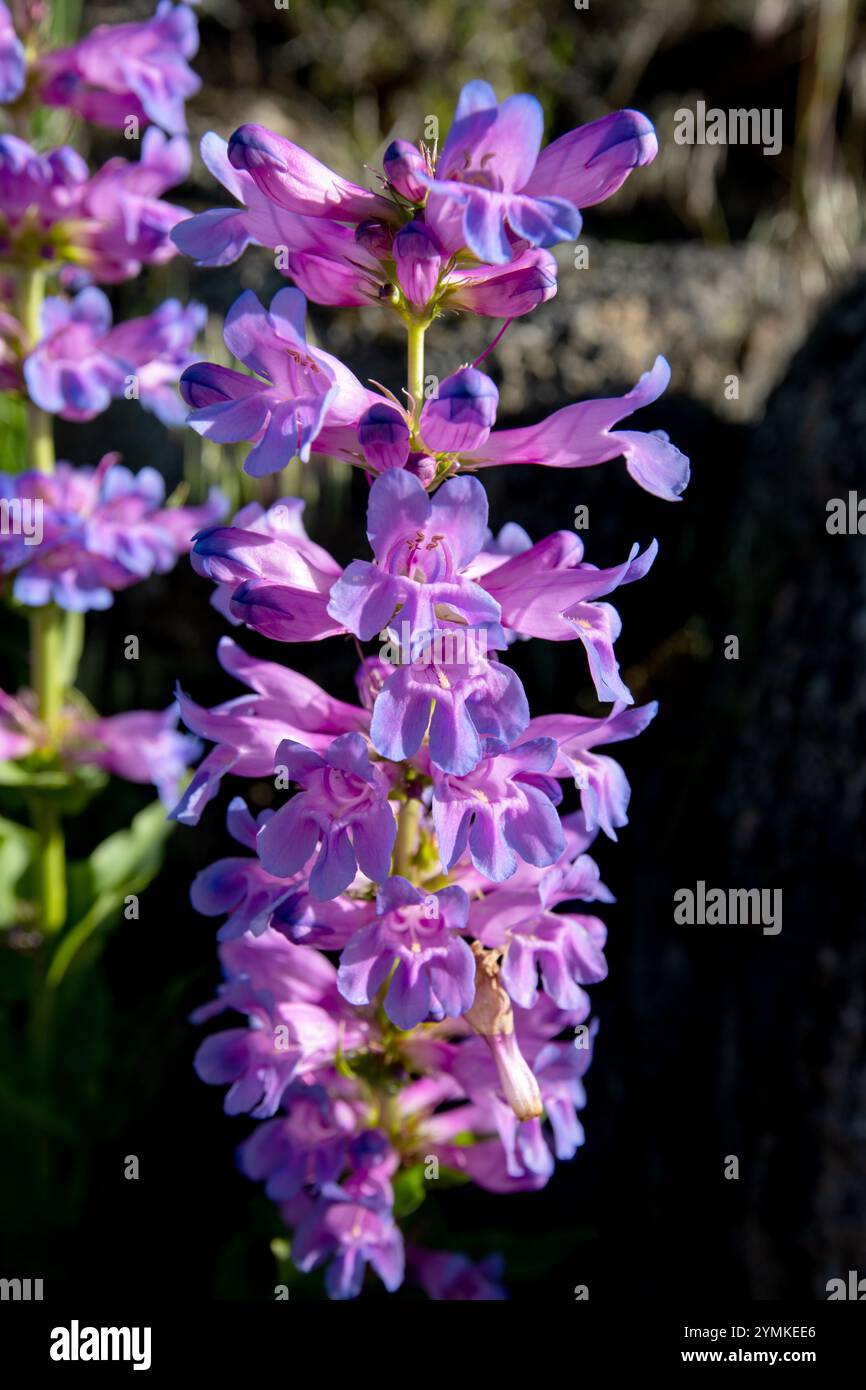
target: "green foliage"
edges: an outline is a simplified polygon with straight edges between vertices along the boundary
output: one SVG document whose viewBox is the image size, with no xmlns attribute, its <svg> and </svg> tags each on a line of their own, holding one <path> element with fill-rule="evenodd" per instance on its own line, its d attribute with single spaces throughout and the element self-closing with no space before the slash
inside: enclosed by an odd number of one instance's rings
<svg viewBox="0 0 866 1390">
<path fill-rule="evenodd" d="M 48 970 L 48 982 L 53 987 L 57 986 L 74 963 L 77 968 L 96 957 L 104 943 L 105 928 L 115 923 L 127 897 L 139 894 L 151 882 L 161 867 L 165 843 L 173 827 L 167 820 L 164 806 L 158 800 L 136 815 L 128 829 L 116 832 L 103 841 L 86 860 L 71 863 L 68 868 L 69 927 L 59 941 Z"/>
<path fill-rule="evenodd" d="M 31 862 L 35 847 L 35 834 L 30 828 L 0 817 L 0 929 L 6 929 L 14 925 L 18 919 L 19 903 L 24 896 L 23 881 Z"/>
</svg>

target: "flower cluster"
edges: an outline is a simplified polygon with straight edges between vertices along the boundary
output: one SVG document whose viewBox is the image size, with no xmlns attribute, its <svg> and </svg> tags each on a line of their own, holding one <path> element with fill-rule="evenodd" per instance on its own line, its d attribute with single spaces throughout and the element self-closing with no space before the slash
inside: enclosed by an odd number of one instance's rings
<svg viewBox="0 0 866 1390">
<path fill-rule="evenodd" d="M 45 53 L 40 43 L 40 6 L 23 1 L 15 8 L 22 32 L 17 33 L 7 6 L 0 0 L 0 95 L 16 133 L 33 109 L 44 106 L 65 106 L 86 120 L 118 128 L 140 142 L 139 159 L 111 158 L 94 173 L 70 146 L 38 151 L 18 133 L 0 134 L 0 263 L 17 277 L 55 275 L 59 293 L 33 314 L 31 305 L 1 304 L 4 369 L 0 387 L 28 396 L 43 411 L 72 420 L 87 420 L 102 412 L 114 397 L 136 398 L 167 424 L 180 424 L 185 414 L 175 388 L 205 314 L 201 306 L 166 301 L 152 313 L 113 328 L 110 303 L 97 287 L 137 278 L 145 266 L 163 264 L 177 253 L 169 233 L 188 214 L 161 196 L 187 177 L 191 151 L 184 135 L 183 101 L 199 87 L 186 62 L 198 44 L 195 15 L 184 5 L 160 4 L 154 19 L 141 23 L 99 27 L 69 49 Z"/>
<path fill-rule="evenodd" d="M 649 571 L 656 543 L 603 570 L 590 563 L 575 532 L 558 531 L 535 542 L 514 523 L 493 536 L 479 471 L 502 463 L 576 469 L 622 457 L 633 480 L 658 497 L 676 501 L 688 482 L 688 462 L 665 436 L 619 426 L 664 391 L 670 371 L 661 357 L 625 396 L 570 405 L 528 429 L 496 429 L 498 388 L 477 366 L 459 368 L 423 399 L 423 333 L 444 308 L 514 318 L 556 292 L 554 244 L 577 236 L 582 209 L 608 196 L 657 150 L 651 124 L 637 112 L 617 112 L 542 147 L 542 109 L 530 95 L 498 102 L 486 82 L 466 86 L 440 154 L 396 140 L 385 153 L 381 193 L 350 183 L 283 138 L 255 125 L 203 141 L 203 159 L 241 206 L 204 212 L 173 229 L 175 244 L 204 265 L 226 265 L 252 243 L 277 249 L 277 264 L 293 282 L 265 307 L 247 291 L 227 315 L 225 343 L 247 372 L 201 362 L 187 368 L 180 383 L 192 427 L 216 442 L 250 441 L 246 470 L 257 477 L 318 451 L 343 459 L 368 475 L 367 556 L 344 563 L 307 536 L 298 499 L 247 507 L 228 525 L 205 526 L 194 539 L 192 565 L 215 584 L 214 603 L 230 621 L 279 642 L 321 641 L 339 635 L 380 645 L 361 659 L 356 703 L 343 702 L 281 663 L 251 657 L 231 637 L 221 640 L 219 662 L 247 691 L 212 709 L 177 691 L 184 723 L 212 746 L 172 814 L 194 825 L 224 778 L 275 779 L 276 804 L 254 815 L 241 795 L 230 800 L 227 828 L 241 850 L 202 871 L 191 889 L 195 908 L 217 919 L 223 982 L 198 1021 L 230 1009 L 242 1022 L 206 1038 L 195 1060 L 202 1080 L 227 1087 L 225 1109 L 260 1122 L 239 1150 L 242 1171 L 263 1185 L 294 1232 L 291 1257 L 302 1272 L 322 1265 L 331 1298 L 357 1296 L 368 1264 L 390 1291 L 407 1275 L 436 1298 L 502 1298 L 497 1264 L 476 1267 L 460 1255 L 405 1246 L 394 1198 L 413 1174 L 473 1181 L 496 1194 L 539 1189 L 582 1142 L 583 1083 L 596 1033 L 585 988 L 605 978 L 605 928 L 593 905 L 613 900 L 589 851 L 599 833 L 614 838 L 626 821 L 630 787 L 619 764 L 598 749 L 641 733 L 656 705 L 635 706 L 614 654 L 621 621 L 608 596 Z M 410 376 L 404 399 L 360 383 L 337 358 L 306 342 L 306 297 L 334 306 L 375 302 L 396 311 L 408 327 Z M 524 689 L 506 654 L 512 641 L 528 638 L 581 642 L 605 717 L 531 716 Z M 578 788 L 580 809 L 560 814 L 564 782 Z"/>
<path fill-rule="evenodd" d="M 0 497 L 10 518 L 17 515 L 23 524 L 0 535 L 0 575 L 9 577 L 12 599 L 28 607 L 40 607 L 51 602 L 66 610 L 85 611 L 110 607 L 114 593 L 158 573 L 167 573 L 190 547 L 196 530 L 222 516 L 223 500 L 215 491 L 207 503 L 197 507 L 165 506 L 165 485 L 162 476 L 149 466 L 135 474 L 119 463 L 116 455 L 106 455 L 96 468 L 77 467 L 59 461 L 52 473 L 25 472 L 12 476 L 0 474 Z"/>
<path fill-rule="evenodd" d="M 135 400 L 166 425 L 182 425 L 186 411 L 176 383 L 194 358 L 193 343 L 206 317 L 202 306 L 170 299 L 138 317 L 115 324 L 105 287 L 132 279 L 178 254 L 169 233 L 188 214 L 161 196 L 184 179 L 191 165 L 183 103 L 200 85 L 186 62 L 197 50 L 197 21 L 188 6 L 163 0 L 151 20 L 97 28 L 61 51 L 45 45 L 50 16 L 41 0 L 0 1 L 0 319 L 0 389 L 18 401 L 6 417 L 26 424 L 26 456 L 14 472 L 0 474 L 0 586 L 12 609 L 30 619 L 30 683 L 13 696 L 0 691 L 0 756 L 4 785 L 20 789 L 37 834 L 4 818 L 3 836 L 16 836 L 22 849 L 5 862 L 31 861 L 15 897 L 21 922 L 36 926 L 43 945 L 66 927 L 67 883 L 61 820 L 70 810 L 79 811 L 107 772 L 136 783 L 152 783 L 169 806 L 176 801 L 201 744 L 176 729 L 178 707 L 100 717 L 73 685 L 83 637 L 79 614 L 111 606 L 115 592 L 172 568 L 201 528 L 221 520 L 225 503 L 215 492 L 200 506 L 183 506 L 179 496 L 166 500 L 163 477 L 151 466 L 132 473 L 110 453 L 94 468 L 54 462 L 53 420 L 90 421 L 117 399 Z M 30 143 L 36 116 L 46 108 L 64 108 L 80 120 L 115 129 L 139 146 L 137 159 L 113 157 L 93 172 L 72 147 L 42 148 Z M 159 860 L 144 855 L 150 875 Z"/>
</svg>

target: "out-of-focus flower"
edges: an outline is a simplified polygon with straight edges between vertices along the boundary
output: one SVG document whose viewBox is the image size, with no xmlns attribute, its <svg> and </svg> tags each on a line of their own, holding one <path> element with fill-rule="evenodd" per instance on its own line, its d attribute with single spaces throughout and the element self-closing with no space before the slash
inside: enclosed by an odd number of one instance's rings
<svg viewBox="0 0 866 1390">
<path fill-rule="evenodd" d="M 163 263 L 177 252 L 168 234 L 186 211 L 161 200 L 160 194 L 184 178 L 189 167 L 189 145 L 181 136 L 169 141 L 158 129 L 145 132 L 138 164 L 119 158 L 110 160 L 91 177 L 83 158 L 66 146 L 41 154 L 15 135 L 0 135 L 0 259 L 25 268 L 40 266 L 61 270 L 65 283 L 77 277 L 112 283 L 138 275 L 144 263 Z"/>
<path fill-rule="evenodd" d="M 40 100 L 46 105 L 69 108 L 85 121 L 100 125 L 122 129 L 131 116 L 143 123 L 151 121 L 173 135 L 186 131 L 184 102 L 197 93 L 202 83 L 187 63 L 198 50 L 197 20 L 187 5 L 161 0 L 154 15 L 148 20 L 117 25 L 100 25 L 70 47 L 43 54 L 36 63 Z"/>
<path fill-rule="evenodd" d="M 409 1275 L 433 1301 L 503 1301 L 509 1298 L 501 1282 L 504 1270 L 504 1259 L 498 1255 L 492 1255 L 479 1262 L 475 1262 L 457 1251 L 437 1251 L 414 1247 L 407 1251 Z"/>
<path fill-rule="evenodd" d="M 27 534 L 4 531 L 0 538 L 0 573 L 13 576 L 12 592 L 17 602 L 37 607 L 52 601 L 65 608 L 80 611 L 110 607 L 114 593 L 157 573 L 167 573 L 190 547 L 196 529 L 220 516 L 225 506 L 221 495 L 214 491 L 207 502 L 197 507 L 164 507 L 165 487 L 162 477 L 151 467 L 134 474 L 117 462 L 117 455 L 107 455 L 96 469 L 59 463 L 53 474 L 31 472 L 0 476 L 0 498 L 37 510 L 41 519 L 41 536 L 35 545 Z"/>
<path fill-rule="evenodd" d="M 186 414 L 182 402 L 173 388 L 191 357 L 191 347 L 207 316 L 204 306 L 193 303 L 183 307 L 178 300 L 167 300 L 152 313 L 112 327 L 112 311 L 103 291 L 89 286 L 71 300 L 48 298 L 42 310 L 42 337 L 23 362 L 23 374 L 31 399 L 43 410 L 69 420 L 86 421 L 103 412 L 114 398 L 134 398 L 168 425 L 182 423 Z"/>
<path fill-rule="evenodd" d="M 198 740 L 177 731 L 178 708 L 174 704 L 164 711 L 128 711 L 117 715 L 89 718 L 73 705 L 63 709 L 57 730 L 47 731 L 37 717 L 35 696 L 29 691 L 20 692 L 15 698 L 0 690 L 0 756 L 4 761 L 25 758 L 32 752 L 53 748 L 62 762 L 70 770 L 83 765 L 96 767 L 133 783 L 155 785 L 164 804 L 169 807 L 176 799 L 181 781 L 201 750 Z"/>
<path fill-rule="evenodd" d="M 0 103 L 12 103 L 23 93 L 26 80 L 26 60 L 24 46 L 16 33 L 11 14 L 4 0 L 0 0 Z"/>
</svg>

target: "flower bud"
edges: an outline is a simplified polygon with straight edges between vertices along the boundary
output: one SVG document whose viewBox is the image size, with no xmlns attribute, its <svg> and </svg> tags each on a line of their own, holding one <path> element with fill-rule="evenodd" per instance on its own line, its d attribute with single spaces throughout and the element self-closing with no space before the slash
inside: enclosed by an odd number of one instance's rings
<svg viewBox="0 0 866 1390">
<path fill-rule="evenodd" d="M 403 140 L 395 140 L 386 150 L 383 161 L 383 167 L 386 178 L 397 193 L 412 203 L 423 203 L 427 193 L 427 188 L 419 176 L 427 172 L 426 160 L 418 148 Z"/>
<path fill-rule="evenodd" d="M 394 239 L 393 253 L 396 264 L 398 282 L 406 297 L 412 305 L 421 308 L 429 302 L 437 288 L 442 264 L 438 244 L 432 232 L 423 223 L 415 221 L 404 226 Z"/>
<path fill-rule="evenodd" d="M 391 257 L 392 249 L 393 231 L 386 224 L 368 219 L 357 226 L 355 233 L 355 241 L 372 256 L 379 260 Z"/>
<path fill-rule="evenodd" d="M 549 251 L 531 248 L 507 266 L 483 266 L 461 269 L 449 277 L 448 305 L 482 315 L 498 318 L 515 318 L 525 314 L 555 295 L 557 282 L 557 263 Z"/>
<path fill-rule="evenodd" d="M 441 383 L 437 397 L 427 401 L 421 413 L 420 428 L 424 442 L 431 451 L 452 453 L 476 449 L 485 442 L 495 421 L 499 395 L 498 390 L 492 380 L 479 370 L 469 367 L 459 371 Z"/>
<path fill-rule="evenodd" d="M 410 432 L 404 416 L 397 407 L 383 401 L 372 405 L 360 418 L 358 425 L 358 438 L 366 460 L 376 472 L 403 467 L 409 455 Z"/>
</svg>

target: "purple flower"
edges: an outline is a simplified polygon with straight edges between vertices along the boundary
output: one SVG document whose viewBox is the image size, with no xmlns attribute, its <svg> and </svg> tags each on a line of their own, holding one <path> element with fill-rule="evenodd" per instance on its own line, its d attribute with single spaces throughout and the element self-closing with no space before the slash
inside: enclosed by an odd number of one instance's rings
<svg viewBox="0 0 866 1390">
<path fill-rule="evenodd" d="M 217 655 L 222 667 L 254 691 L 208 710 L 198 705 L 180 690 L 178 696 L 182 718 L 191 730 L 216 745 L 201 763 L 171 817 L 185 824 L 196 824 L 205 805 L 215 796 L 223 776 L 230 771 L 239 776 L 269 778 L 273 775 L 276 752 L 288 733 L 298 741 L 324 751 L 335 737 L 349 731 L 367 729 L 369 717 L 365 711 L 333 698 L 309 679 L 278 664 L 249 657 L 228 637 L 219 641 Z"/>
<path fill-rule="evenodd" d="M 486 658 L 488 649 L 505 645 L 496 601 L 462 573 L 476 555 L 486 533 L 487 503 L 483 489 L 471 479 L 449 479 L 431 499 L 418 478 L 406 470 L 393 469 L 376 480 L 371 489 L 368 513 L 368 534 L 376 562 L 353 561 L 332 588 L 327 612 L 364 641 L 388 627 L 398 648 L 396 666 L 375 702 L 371 730 L 372 743 L 381 755 L 396 761 L 415 755 L 429 726 L 430 756 L 435 766 L 458 773 L 470 771 L 483 755 L 488 739 L 507 745 L 520 736 L 529 716 L 521 683 L 510 669 Z"/>
<path fill-rule="evenodd" d="M 295 946 L 274 930 L 266 930 L 261 934 L 227 941 L 218 948 L 226 979 L 217 991 L 217 998 L 193 1012 L 193 1022 L 206 1022 L 228 1008 L 245 1015 L 249 1026 L 213 1034 L 200 1045 L 195 1060 L 197 1074 L 208 1084 L 229 1086 L 224 1105 L 228 1114 L 249 1112 L 259 1119 L 275 1115 L 286 1089 L 298 1078 L 313 1077 L 323 1068 L 332 1068 L 341 1045 L 348 1051 L 367 1046 L 370 1025 L 350 1014 L 336 988 L 336 970 L 323 955 L 307 947 Z"/>
<path fill-rule="evenodd" d="M 47 235 L 55 224 L 65 218 L 77 216 L 82 194 L 88 179 L 87 165 L 80 155 L 67 146 L 40 155 L 22 139 L 10 134 L 1 134 L 0 139 L 0 198 L 5 226 L 4 235 L 13 244 L 19 233 L 32 235 L 33 228 Z"/>
<path fill-rule="evenodd" d="M 73 421 L 88 421 L 105 410 L 112 400 L 132 391 L 144 406 L 153 410 L 165 424 L 180 424 L 185 416 L 180 398 L 167 388 L 175 384 L 190 358 L 190 347 L 205 318 L 204 306 L 191 304 L 185 308 L 176 300 L 168 300 L 150 315 L 127 321 L 113 329 L 110 303 L 102 291 L 93 287 L 82 290 L 74 300 L 46 299 L 42 314 L 42 338 L 24 361 L 23 371 L 29 395 L 41 409 Z"/>
<path fill-rule="evenodd" d="M 436 1020 L 461 1014 L 471 1006 L 474 995 L 474 958 L 468 944 L 458 935 L 465 927 L 470 901 L 461 887 L 453 886 L 426 894 L 399 875 L 385 879 L 377 895 L 377 918 L 354 935 L 343 950 L 338 973 L 339 990 L 352 1005 L 371 1004 L 381 987 L 389 980 L 384 1002 L 385 1013 L 399 1029 L 408 1030 L 430 1018 Z"/>
<path fill-rule="evenodd" d="M 540 249 L 528 249 L 519 254 L 505 266 L 458 266 L 446 276 L 443 303 L 450 308 L 462 309 L 485 316 L 511 318 L 525 315 L 555 295 L 557 286 L 557 263 L 550 252 Z"/>
<path fill-rule="evenodd" d="M 374 882 L 387 878 L 396 831 L 396 823 L 388 795 L 392 781 L 383 769 L 371 764 L 365 740 L 357 733 L 346 733 L 335 739 L 320 756 L 296 741 L 284 740 L 277 749 L 277 768 L 302 787 L 260 830 L 256 841 L 263 866 L 271 873 L 284 878 L 301 870 L 319 849 L 309 880 L 313 898 L 332 899 L 352 883 L 358 869 Z"/>
<path fill-rule="evenodd" d="M 455 252 L 466 246 L 482 261 L 503 265 L 513 258 L 515 242 L 545 247 L 577 238 L 582 224 L 578 208 L 597 202 L 615 192 L 633 167 L 650 162 L 658 149 L 651 123 L 639 113 L 624 110 L 569 133 L 540 153 L 544 118 L 539 101 L 529 95 L 515 95 L 498 106 L 494 90 L 484 81 L 472 81 L 462 89 L 452 125 L 432 177 L 425 179 L 430 190 L 425 210 L 426 217 L 446 251 Z"/>
<path fill-rule="evenodd" d="M 248 504 L 229 526 L 204 528 L 195 538 L 192 554 L 193 569 L 220 585 L 215 604 L 233 623 L 244 623 L 277 641 L 310 641 L 345 632 L 344 626 L 330 618 L 327 609 L 328 597 L 334 581 L 343 571 L 328 553 L 309 539 L 301 521 L 304 504 L 300 499 L 285 498 L 264 511 L 259 504 Z"/>
<path fill-rule="evenodd" d="M 375 749 L 384 757 L 397 762 L 415 755 L 429 732 L 429 758 L 435 767 L 460 776 L 473 770 L 489 747 L 509 746 L 524 732 L 530 716 L 524 690 L 514 671 L 500 663 L 473 655 L 462 661 L 436 659 L 396 667 L 375 701 L 370 732 Z M 461 633 L 444 633 L 445 642 L 453 638 L 458 652 Z"/>
<path fill-rule="evenodd" d="M 396 267 L 397 280 L 410 305 L 416 308 L 423 308 L 433 297 L 436 291 L 443 262 L 439 246 L 433 233 L 423 222 L 413 221 L 404 226 L 394 238 L 392 251 Z"/>
<path fill-rule="evenodd" d="M 581 796 L 581 804 L 588 831 L 600 829 L 612 839 L 616 840 L 616 829 L 627 824 L 627 809 L 630 797 L 630 788 L 622 768 L 611 758 L 590 751 L 598 745 L 635 737 L 645 729 L 658 712 L 657 701 L 628 709 L 618 702 L 604 719 L 596 719 L 566 714 L 542 716 L 530 721 L 526 733 L 533 737 L 554 737 L 559 745 L 553 776 L 573 778 Z"/>
<path fill-rule="evenodd" d="M 223 987 L 220 1006 L 233 1008 L 247 1015 L 252 1026 L 232 1029 L 211 1035 L 199 1046 L 194 1063 L 197 1075 L 208 1085 L 229 1085 L 223 1106 L 228 1114 L 250 1113 L 257 1118 L 268 1118 L 276 1112 L 286 1088 L 298 1077 L 331 1060 L 335 1055 L 339 1038 L 339 1024 L 329 1011 L 310 1003 L 275 1003 L 268 991 L 255 989 L 250 982 L 241 978 Z M 213 1011 L 207 1007 L 193 1015 L 199 1021 Z"/>
<path fill-rule="evenodd" d="M 474 479 L 462 478 L 446 481 L 431 500 L 419 478 L 404 470 L 393 469 L 378 477 L 371 487 L 367 515 L 367 531 L 375 562 L 353 561 L 332 587 L 327 612 L 362 640 L 369 640 L 389 625 L 399 606 L 401 622 L 409 624 L 413 640 L 422 640 L 453 621 L 486 628 L 498 624 L 499 606 L 476 584 L 462 577 L 462 573 L 480 550 L 487 527 L 487 499 L 483 487 Z"/>
<path fill-rule="evenodd" d="M 0 0 L 0 103 L 10 103 L 16 101 L 24 90 L 26 79 L 26 60 L 24 46 L 16 34 L 12 19 L 7 5 Z"/>
<path fill-rule="evenodd" d="M 279 909 L 285 907 L 293 921 L 297 917 L 298 899 L 307 895 L 302 891 L 307 881 L 300 876 L 290 882 L 267 873 L 257 857 L 234 857 L 217 861 L 198 873 L 190 889 L 190 900 L 196 911 L 207 916 L 229 914 L 217 934 L 217 941 L 235 940 L 248 932 L 255 937 L 270 929 L 280 930 L 284 925 L 284 916 L 279 915 Z M 234 798 L 228 807 L 227 824 L 229 833 L 241 844 L 255 853 L 257 832 L 274 813 L 264 810 L 257 819 L 252 816 L 242 798 Z"/>
<path fill-rule="evenodd" d="M 108 608 L 114 593 L 157 573 L 167 573 L 191 544 L 192 536 L 202 524 L 216 519 L 223 511 L 223 499 L 215 492 L 202 507 L 164 507 L 164 481 L 153 468 L 144 468 L 135 476 L 108 454 L 96 469 L 59 464 L 52 475 L 28 472 L 12 476 L 0 475 L 0 496 L 17 501 L 22 507 L 41 508 L 41 540 L 35 545 L 22 535 L 0 536 L 0 572 L 14 575 L 13 596 L 27 606 L 41 606 L 52 601 L 72 611 Z"/>
<path fill-rule="evenodd" d="M 583 545 L 574 533 L 559 531 L 533 545 L 526 536 L 525 545 L 498 563 L 486 552 L 479 557 L 483 570 L 479 577 L 481 585 L 499 602 L 503 624 L 518 634 L 552 640 L 573 640 L 581 637 L 581 618 L 587 616 L 588 602 L 645 576 L 655 559 L 658 547 L 655 541 L 640 555 L 635 543 L 626 561 L 608 569 L 600 569 L 582 561 Z M 470 573 L 477 573 L 476 567 L 471 567 Z"/>
<path fill-rule="evenodd" d="M 431 229 L 420 218 L 394 234 L 395 208 L 382 199 L 360 220 L 356 204 L 353 216 L 343 209 L 341 219 L 358 225 L 355 230 L 319 213 L 317 203 L 289 197 L 285 204 L 272 196 L 273 181 L 259 172 L 253 177 L 232 143 L 233 168 L 224 142 L 211 132 L 202 140 L 202 157 L 209 170 L 239 200 L 240 208 L 211 209 L 180 223 L 171 233 L 179 249 L 203 265 L 225 265 L 237 259 L 249 244 L 266 245 L 280 253 L 279 267 L 314 302 L 344 306 L 372 304 L 398 285 L 409 303 L 419 307 L 436 302 L 488 315 L 513 317 L 524 314 L 556 293 L 556 263 L 547 252 L 529 249 L 517 255 L 508 267 L 458 265 L 446 272 L 441 250 Z M 332 187 L 339 182 L 337 175 L 330 175 Z"/>
<path fill-rule="evenodd" d="M 678 500 L 689 482 L 689 461 L 661 431 L 650 432 L 612 430 L 619 420 L 658 399 L 668 385 L 671 370 L 664 358 L 658 356 L 654 365 L 625 396 L 588 401 L 564 407 L 537 425 L 493 432 L 482 446 L 462 459 L 464 467 L 477 468 L 505 464 L 534 464 L 559 468 L 588 467 L 624 455 L 628 472 L 641 487 L 665 500 Z"/>
<path fill-rule="evenodd" d="M 265 1192 L 272 1200 L 280 1202 L 294 1198 L 307 1186 L 318 1187 L 338 1181 L 349 1157 L 350 1143 L 359 1128 L 359 1107 L 338 1095 L 332 1095 L 321 1085 L 298 1081 L 288 1087 L 282 1098 L 282 1108 L 286 1113 L 260 1124 L 239 1151 L 239 1165 L 246 1176 L 256 1181 L 265 1181 Z"/>
<path fill-rule="evenodd" d="M 14 135 L 0 135 L 0 203 L 3 209 L 4 258 L 30 265 L 35 252 L 53 268 L 61 265 L 63 284 L 78 287 L 89 278 L 108 284 L 138 275 L 144 263 L 163 263 L 176 253 L 168 234 L 186 211 L 160 200 L 159 194 L 185 178 L 189 168 L 189 146 L 184 138 L 167 139 L 156 129 L 145 132 L 138 164 L 114 157 L 91 177 L 83 159 L 67 146 L 40 154 Z"/>
<path fill-rule="evenodd" d="M 178 224 L 171 235 L 178 248 L 201 265 L 220 266 L 235 262 L 250 243 L 280 250 L 282 270 L 296 280 L 300 289 L 315 302 L 338 305 L 363 305 L 376 301 L 380 286 L 381 269 L 378 257 L 367 250 L 348 227 L 316 217 L 301 216 L 276 205 L 243 169 L 234 169 L 229 161 L 227 143 L 211 131 L 201 141 L 202 159 L 209 171 L 237 200 L 241 207 L 210 209 Z"/>
<path fill-rule="evenodd" d="M 501 561 L 486 549 L 470 571 L 500 605 L 502 623 L 513 635 L 541 637 L 550 640 L 580 640 L 584 646 L 599 700 L 633 701 L 621 678 L 612 646 L 622 627 L 618 613 L 609 605 L 589 601 L 643 577 L 651 567 L 658 549 L 655 540 L 642 555 L 635 544 L 625 562 L 604 571 L 582 562 L 583 544 L 573 533 L 556 532 L 534 545 L 523 532 L 519 540 L 513 533 L 510 540 L 512 555 Z"/>
<path fill-rule="evenodd" d="M 40 97 L 45 105 L 69 108 L 87 122 L 121 129 L 130 116 L 157 124 L 170 133 L 186 131 L 184 102 L 198 91 L 202 83 L 185 61 L 195 55 L 198 47 L 197 20 L 187 5 L 161 0 L 152 19 L 119 25 L 101 25 L 70 47 L 50 52 L 39 59 Z"/>
<path fill-rule="evenodd" d="M 358 425 L 358 440 L 370 469 L 378 473 L 394 469 L 402 469 L 408 460 L 410 449 L 410 430 L 405 413 L 399 406 L 383 400 L 371 406 L 360 418 Z"/>
<path fill-rule="evenodd" d="M 68 752 L 69 761 L 97 766 L 125 780 L 140 784 L 151 783 L 155 785 L 164 804 L 169 807 L 175 802 L 183 778 L 200 751 L 199 741 L 176 730 L 178 707 L 173 703 L 165 712 L 131 711 L 79 723 L 75 728 L 76 747 Z"/>
<path fill-rule="evenodd" d="M 230 352 L 258 375 L 253 377 L 210 363 L 199 363 L 185 370 L 180 381 L 181 393 L 192 409 L 187 422 L 199 433 L 219 443 L 253 440 L 255 446 L 245 461 L 245 470 L 253 476 L 263 476 L 281 470 L 296 454 L 306 461 L 315 442 L 325 430 L 357 425 L 357 421 L 374 398 L 335 357 L 307 345 L 304 324 L 307 302 L 299 290 L 288 288 L 276 293 L 267 312 L 251 290 L 241 295 L 227 315 L 224 336 Z"/>
<path fill-rule="evenodd" d="M 177 224 L 189 215 L 184 208 L 162 201 L 160 194 L 184 181 L 190 170 L 190 151 L 188 141 L 179 135 L 169 140 L 156 126 L 144 131 L 138 163 L 117 157 L 110 159 L 81 186 L 72 238 L 79 247 L 78 256 L 90 276 L 101 283 L 113 283 L 139 275 L 144 264 L 164 264 L 177 253 L 170 235 Z"/>
<path fill-rule="evenodd" d="M 360 222 L 366 219 L 393 218 L 394 209 L 388 201 L 340 177 L 298 146 L 259 125 L 248 124 L 236 129 L 229 142 L 228 155 L 232 167 L 250 175 L 258 188 L 279 207 L 303 216 L 338 222 Z"/>
<path fill-rule="evenodd" d="M 556 780 L 545 775 L 553 764 L 557 752 L 553 740 L 538 738 L 484 759 L 470 773 L 459 776 L 434 771 L 433 817 L 442 865 L 449 870 L 468 849 L 474 866 L 494 882 L 501 882 L 516 872 L 518 857 L 535 866 L 552 864 L 566 847 L 556 805 L 562 797 Z"/>
<path fill-rule="evenodd" d="M 428 163 L 422 150 L 399 138 L 389 145 L 383 157 L 383 170 L 386 178 L 392 189 L 401 197 L 412 204 L 421 204 L 426 200 L 427 190 L 424 176 L 430 173 Z"/>
<path fill-rule="evenodd" d="M 415 1247 L 408 1251 L 410 1274 L 432 1301 L 501 1301 L 509 1298 L 501 1283 L 505 1260 L 500 1255 L 492 1255 L 477 1263 L 457 1251 L 435 1251 Z"/>
<path fill-rule="evenodd" d="M 491 379 L 475 368 L 469 367 L 459 371 L 441 383 L 436 396 L 428 400 L 421 411 L 420 432 L 428 449 L 434 452 L 451 452 L 458 453 L 478 449 L 487 439 L 496 417 L 499 393 Z"/>
<path fill-rule="evenodd" d="M 129 711 L 117 715 L 84 719 L 80 710 L 72 706 L 64 708 L 59 740 L 55 731 L 51 737 L 36 713 L 36 701 L 32 691 L 21 692 L 16 699 L 0 689 L 0 760 L 17 760 L 37 751 L 55 748 L 65 768 L 72 769 L 83 765 L 97 767 L 133 783 L 155 785 L 163 802 L 169 805 L 176 796 L 179 784 L 200 749 L 197 740 L 176 732 L 178 708 L 173 705 L 165 711 Z"/>
<path fill-rule="evenodd" d="M 379 1276 L 389 1293 L 395 1291 L 403 1281 L 404 1267 L 403 1240 L 392 1213 L 382 1200 L 374 1197 L 357 1196 L 328 1184 L 311 1212 L 295 1231 L 292 1246 L 292 1259 L 301 1272 L 308 1272 L 327 1262 L 325 1284 L 329 1299 L 341 1300 L 357 1297 L 361 1290 L 365 1268 L 368 1263 Z"/>
<path fill-rule="evenodd" d="M 595 983 L 605 978 L 608 970 L 602 953 L 606 935 L 603 923 L 595 917 L 553 911 L 560 903 L 573 900 L 613 902 L 612 895 L 600 881 L 598 866 L 588 855 L 580 855 L 571 863 L 555 864 L 535 884 L 497 889 L 472 906 L 471 931 L 489 948 L 506 948 L 500 976 L 511 999 L 522 1008 L 532 1008 L 538 1000 L 538 976 L 545 994 L 559 1007 L 566 1010 L 580 1008 L 586 999 L 580 986 Z"/>
</svg>

